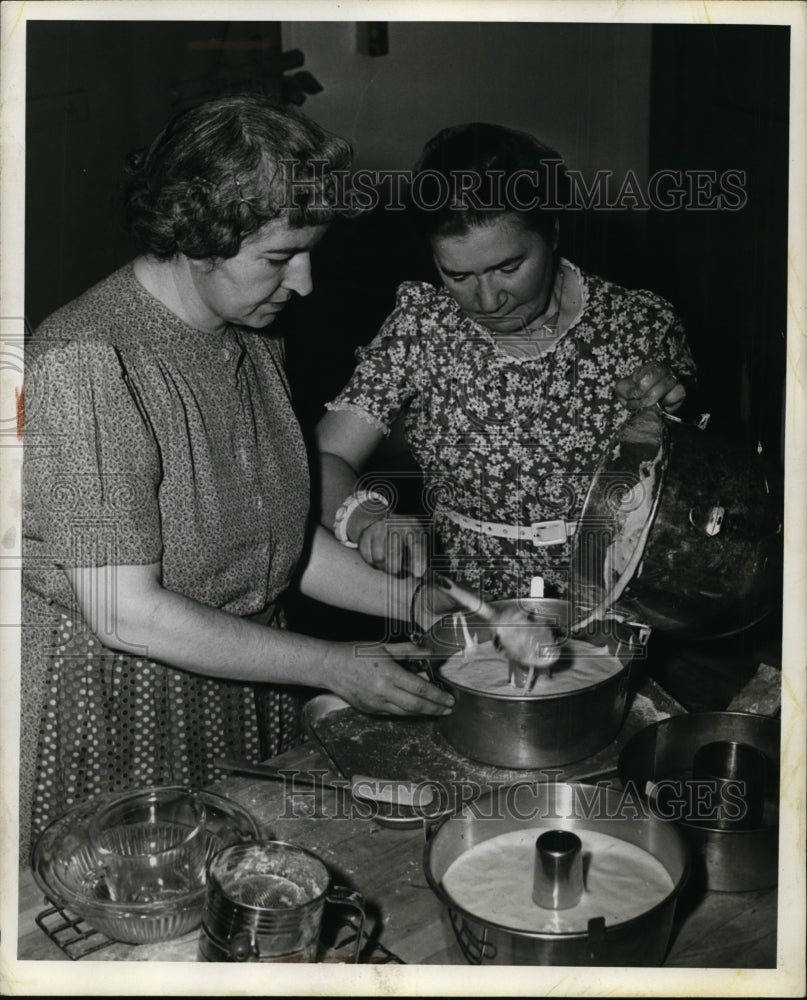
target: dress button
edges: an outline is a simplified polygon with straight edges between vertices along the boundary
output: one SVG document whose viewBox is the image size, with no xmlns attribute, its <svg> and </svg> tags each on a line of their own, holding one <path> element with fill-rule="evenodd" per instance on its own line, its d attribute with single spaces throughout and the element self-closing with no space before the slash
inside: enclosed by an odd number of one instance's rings
<svg viewBox="0 0 807 1000">
<path fill-rule="evenodd" d="M 232 354 L 229 348 L 224 348 L 222 351 L 222 355 L 225 362 L 229 362 L 231 358 Z"/>
</svg>

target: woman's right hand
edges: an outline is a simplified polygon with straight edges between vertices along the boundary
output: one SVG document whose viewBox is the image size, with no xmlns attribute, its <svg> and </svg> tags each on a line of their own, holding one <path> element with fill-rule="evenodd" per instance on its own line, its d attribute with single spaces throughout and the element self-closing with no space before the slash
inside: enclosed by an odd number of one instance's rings
<svg viewBox="0 0 807 1000">
<path fill-rule="evenodd" d="M 455 700 L 450 694 L 432 684 L 422 675 L 410 672 L 395 661 L 408 658 L 417 659 L 423 652 L 413 643 L 382 644 L 340 643 L 335 645 L 326 665 L 328 687 L 359 711 L 375 714 L 404 715 L 443 715 L 451 712 Z"/>
<path fill-rule="evenodd" d="M 388 514 L 369 523 L 358 537 L 358 550 L 364 560 L 373 567 L 394 575 L 424 576 L 428 567 L 430 550 L 430 533 L 422 521 L 416 517 Z"/>
<path fill-rule="evenodd" d="M 667 413 L 673 413 L 681 407 L 686 396 L 686 388 L 666 364 L 658 362 L 650 362 L 636 368 L 628 377 L 618 380 L 615 384 L 615 392 L 626 408 L 632 413 L 659 404 Z"/>
</svg>

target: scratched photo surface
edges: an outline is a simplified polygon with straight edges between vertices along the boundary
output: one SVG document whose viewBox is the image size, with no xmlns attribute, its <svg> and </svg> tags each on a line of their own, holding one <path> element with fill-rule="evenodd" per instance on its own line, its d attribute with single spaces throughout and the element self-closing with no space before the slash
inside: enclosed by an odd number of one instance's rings
<svg viewBox="0 0 807 1000">
<path fill-rule="evenodd" d="M 705 5 L 713 17 L 693 15 L 691 5 L 3 3 L 2 181 L 2 953 L 8 995 L 800 995 L 804 992 L 804 8 L 798 4 Z M 629 613 L 589 663 L 585 643 L 516 670 L 506 655 L 506 629 L 467 609 L 438 628 L 417 628 L 416 671 L 468 700 L 469 660 L 498 672 L 485 691 L 507 690 L 494 738 L 470 721 L 379 715 L 317 683 L 254 695 L 251 687 L 220 685 L 138 654 L 117 656 L 75 626 L 63 609 L 76 600 L 56 552 L 70 550 L 73 565 L 160 564 L 175 589 L 236 616 L 255 616 L 258 605 L 225 597 L 228 572 L 272 596 L 261 621 L 322 642 L 323 649 L 360 641 L 357 660 L 384 646 L 410 642 L 419 596 L 390 580 L 388 606 L 407 609 L 399 617 L 332 605 L 311 595 L 294 574 L 306 515 L 333 526 L 314 456 L 321 419 L 348 412 L 368 446 L 361 485 L 393 504 L 405 527 L 427 521 L 438 537 L 434 565 L 495 602 L 526 597 L 609 606 L 622 598 Z M 188 323 L 163 324 L 166 357 L 181 359 L 138 371 L 140 323 L 152 334 L 156 316 L 124 215 L 123 172 L 174 116 L 207 100 L 249 92 L 299 111 L 353 152 L 327 193 L 343 208 L 282 231 L 310 259 L 310 274 L 287 294 L 272 287 L 255 313 L 237 312 L 236 285 L 192 263 L 194 297 L 236 338 L 222 353 L 188 337 Z M 234 839 L 283 841 L 284 873 L 294 872 L 325 905 L 306 942 L 262 973 L 210 915 L 185 932 L 125 943 L 46 897 L 41 883 L 57 871 L 76 878 L 90 824 L 80 802 L 108 794 L 128 767 L 130 785 L 204 786 L 208 821 L 237 829 Z M 511 875 L 500 884 L 471 866 L 466 898 L 481 900 L 483 921 L 467 920 L 447 905 L 444 883 L 453 827 L 446 817 L 465 804 L 471 841 L 492 822 L 531 806 L 549 830 L 542 797 L 518 799 L 519 782 L 602 783 L 612 786 L 595 801 L 614 824 L 585 834 L 580 877 L 612 881 L 606 904 L 588 900 L 586 955 L 558 947 L 558 932 L 578 930 L 572 909 L 551 911 L 550 941 L 532 942 L 492 925 L 529 926 L 538 888 L 533 826 L 508 826 L 501 848 L 488 841 L 481 868 L 504 858 Z M 493 191 L 465 177 L 450 194 L 416 176 L 424 145 L 449 125 L 488 123 L 527 134 L 549 148 L 544 194 L 556 201 L 543 231 L 499 220 L 435 235 L 411 221 L 443 210 L 452 196 L 477 209 L 493 196 L 526 219 L 531 188 L 503 183 Z M 685 838 L 675 819 L 695 780 L 763 775 L 742 809 L 757 809 L 755 829 L 687 824 Z M 103 421 L 155 428 L 156 439 L 177 415 L 158 401 L 194 399 L 170 436 L 187 440 L 195 492 L 140 495 L 165 456 L 133 435 L 105 434 Z M 248 475 L 195 464 L 194 443 L 227 426 L 229 407 L 252 407 L 266 385 L 274 400 L 256 422 L 254 441 L 228 438 L 233 466 L 270 463 L 262 496 Z M 518 715 L 513 683 L 553 695 L 600 683 L 597 703 L 614 698 L 612 730 L 599 740 L 599 718 Z M 620 502 L 623 548 L 583 550 L 582 510 L 601 513 L 589 491 L 600 454 L 603 503 Z M 661 832 L 655 846 L 669 867 L 649 877 L 616 836 L 649 807 Z M 643 403 L 632 373 L 648 361 L 663 366 L 650 414 L 614 450 L 615 429 Z M 703 742 L 733 740 L 749 753 L 748 770 L 727 775 L 694 753 Z M 585 749 L 556 768 L 553 759 L 523 755 L 524 733 L 547 741 L 552 727 Z M 68 807 L 79 837 L 52 834 L 55 854 L 32 873 L 32 844 Z M 237 547 L 266 525 L 266 550 L 252 567 L 232 569 Z M 616 925 L 657 906 L 654 916 L 621 933 L 597 934 L 588 917 L 602 909 Z M 564 536 L 510 540 L 486 517 Z M 74 407 L 88 385 L 98 436 L 90 441 Z M 125 331 L 102 361 L 76 342 Z M 641 454 L 645 504 L 629 507 L 635 454 Z M 136 404 L 117 416 L 110 386 L 118 378 Z M 232 186 L 240 220 L 263 194 Z M 62 695 L 59 675 L 71 665 L 86 681 Z M 184 747 L 167 763 L 168 730 L 180 726 Z M 219 523 L 209 556 L 194 525 Z M 524 348 L 517 335 L 541 315 L 540 336 Z M 197 206 L 213 197 L 202 177 L 191 191 Z M 543 298 L 516 273 L 526 258 Z M 195 384 L 176 387 L 185 370 L 207 368 Z M 91 288 L 96 299 L 52 320 Z M 666 493 L 655 479 L 663 439 Z M 708 548 L 728 527 L 736 544 Z M 267 280 L 244 270 L 242 290 Z M 34 596 L 20 599 L 23 571 Z"/>
</svg>

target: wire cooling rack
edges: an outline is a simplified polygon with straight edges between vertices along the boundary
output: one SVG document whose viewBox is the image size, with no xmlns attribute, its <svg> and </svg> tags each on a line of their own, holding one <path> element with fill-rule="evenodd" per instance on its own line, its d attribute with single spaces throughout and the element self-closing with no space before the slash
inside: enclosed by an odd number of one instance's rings
<svg viewBox="0 0 807 1000">
<path fill-rule="evenodd" d="M 82 918 L 46 899 L 50 905 L 36 916 L 35 921 L 46 936 L 71 960 L 81 959 L 87 955 L 100 950 L 114 943 L 110 938 L 93 928 Z"/>
<path fill-rule="evenodd" d="M 72 961 L 78 960 L 117 943 L 87 923 L 84 919 L 45 897 L 46 907 L 35 918 L 36 924 L 49 939 Z M 358 934 L 357 925 L 348 919 L 341 933 L 328 945 L 319 961 L 327 963 L 344 963 L 352 961 Z M 374 940 L 372 932 L 364 928 L 361 935 L 362 942 L 359 952 L 359 964 L 407 964 L 379 942 Z"/>
</svg>

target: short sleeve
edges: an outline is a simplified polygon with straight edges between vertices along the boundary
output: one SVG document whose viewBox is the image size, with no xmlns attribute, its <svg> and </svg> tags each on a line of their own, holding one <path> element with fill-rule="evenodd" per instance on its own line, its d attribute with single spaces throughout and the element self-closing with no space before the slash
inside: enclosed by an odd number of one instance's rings
<svg viewBox="0 0 807 1000">
<path fill-rule="evenodd" d="M 356 350 L 357 365 L 351 378 L 340 394 L 326 408 L 333 410 L 353 410 L 366 415 L 375 423 L 388 430 L 403 407 L 418 393 L 423 371 L 424 346 L 423 335 L 427 328 L 436 292 L 430 285 L 418 282 L 405 282 L 397 291 L 395 307 L 371 343 Z"/>
<path fill-rule="evenodd" d="M 59 567 L 144 564 L 160 560 L 162 550 L 158 496 L 161 475 L 159 449 L 145 413 L 126 376 L 125 367 L 115 347 L 101 342 L 67 342 L 26 358 L 23 484 L 24 532 L 48 561 Z"/>
</svg>

